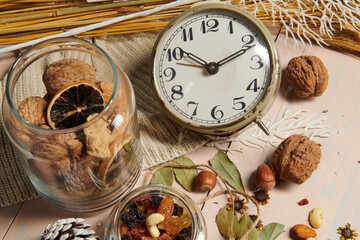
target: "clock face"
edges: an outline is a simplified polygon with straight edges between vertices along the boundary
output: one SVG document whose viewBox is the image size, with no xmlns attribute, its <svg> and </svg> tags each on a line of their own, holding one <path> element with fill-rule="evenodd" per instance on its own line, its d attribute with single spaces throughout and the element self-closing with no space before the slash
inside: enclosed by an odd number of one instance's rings
<svg viewBox="0 0 360 240">
<path fill-rule="evenodd" d="M 170 114 L 188 125 L 197 126 L 204 128 L 220 128 L 241 121 L 253 111 L 266 94 L 272 79 L 272 54 L 268 40 L 259 26 L 237 11 L 223 8 L 198 8 L 200 9 L 177 19 L 164 31 L 157 43 L 155 52 L 153 69 L 154 81 L 156 92 Z"/>
</svg>

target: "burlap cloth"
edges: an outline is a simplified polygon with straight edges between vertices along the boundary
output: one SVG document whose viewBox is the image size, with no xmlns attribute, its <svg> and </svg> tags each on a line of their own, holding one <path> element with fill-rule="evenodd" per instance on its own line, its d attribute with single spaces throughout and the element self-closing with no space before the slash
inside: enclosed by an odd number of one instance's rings
<svg viewBox="0 0 360 240">
<path fill-rule="evenodd" d="M 140 33 L 117 36 L 110 36 L 92 39 L 92 41 L 106 51 L 117 65 L 121 67 L 128 75 L 133 85 L 136 97 L 143 152 L 143 168 L 147 168 L 170 160 L 193 150 L 205 143 L 206 139 L 198 134 L 185 130 L 181 127 L 169 119 L 161 109 L 156 100 L 151 85 L 151 79 L 150 69 L 152 48 L 159 33 L 155 32 L 152 33 Z M 0 135 L 1 139 L 0 144 L 0 206 L 3 207 L 39 197 L 29 180 L 14 152 L 1 122 Z M 0 93 L 4 94 L 6 81 L 5 78 L 0 82 Z"/>
</svg>

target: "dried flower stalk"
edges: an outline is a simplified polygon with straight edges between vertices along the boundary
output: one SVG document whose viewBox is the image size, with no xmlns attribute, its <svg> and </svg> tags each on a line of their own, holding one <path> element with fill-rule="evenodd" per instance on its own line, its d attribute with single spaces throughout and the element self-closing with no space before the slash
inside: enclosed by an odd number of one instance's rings
<svg viewBox="0 0 360 240">
<path fill-rule="evenodd" d="M 296 45 L 300 43 L 311 42 L 324 46 L 324 45 L 360 58 L 360 2 L 356 0 L 343 1 L 339 0 L 283 0 L 227 0 L 230 4 L 236 5 L 252 13 L 268 26 L 273 25 L 283 25 L 286 36 L 294 37 Z M 114 18 L 148 10 L 164 5 L 174 1 L 168 0 L 140 0 L 92 2 L 42 0 L 43 1 L 27 0 L 8 2 L 0 6 L 0 45 L 16 44 L 68 31 L 75 28 L 106 21 Z M 156 30 L 162 29 L 168 21 L 190 7 L 189 3 L 181 6 L 168 8 L 153 14 L 119 22 L 77 34 L 78 37 L 90 37 Z"/>
</svg>

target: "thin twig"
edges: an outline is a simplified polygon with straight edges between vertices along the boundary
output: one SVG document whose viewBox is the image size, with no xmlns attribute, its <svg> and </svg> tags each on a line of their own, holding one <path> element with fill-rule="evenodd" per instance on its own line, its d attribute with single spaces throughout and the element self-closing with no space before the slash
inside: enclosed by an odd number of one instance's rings
<svg viewBox="0 0 360 240">
<path fill-rule="evenodd" d="M 82 27 L 75 28 L 65 32 L 37 39 L 23 43 L 18 44 L 0 49 L 0 53 L 4 53 L 7 52 L 12 51 L 26 47 L 39 43 L 43 41 L 59 37 L 67 37 L 71 36 L 91 30 L 99 28 L 113 24 L 122 21 L 138 17 L 146 16 L 163 10 L 182 5 L 193 3 L 199 0 L 176 0 L 178 1 L 171 2 L 158 7 L 134 13 L 127 15 L 117 17 L 101 22 L 92 24 Z"/>
</svg>

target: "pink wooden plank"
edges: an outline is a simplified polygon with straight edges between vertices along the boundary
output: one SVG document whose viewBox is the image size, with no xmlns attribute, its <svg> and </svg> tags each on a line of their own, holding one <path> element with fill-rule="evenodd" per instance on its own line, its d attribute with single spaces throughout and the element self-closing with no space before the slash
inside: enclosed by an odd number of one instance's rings
<svg viewBox="0 0 360 240">
<path fill-rule="evenodd" d="M 290 230 L 292 226 L 299 223 L 308 224 L 308 215 L 312 208 L 321 206 L 325 211 L 325 218 L 323 226 L 317 232 L 320 239 L 336 239 L 340 237 L 335 230 L 340 226 L 345 226 L 349 221 L 356 230 L 360 229 L 360 210 L 357 203 L 360 201 L 359 184 L 360 177 L 358 171 L 360 166 L 358 162 L 360 151 L 358 145 L 360 134 L 358 123 L 360 118 L 359 106 L 360 94 L 359 96 L 360 86 L 358 76 L 360 76 L 359 61 L 343 54 L 324 48 L 307 46 L 304 50 L 298 48 L 294 50 L 291 46 L 291 39 L 285 46 L 283 34 L 276 42 L 281 56 L 283 69 L 291 57 L 302 55 L 314 55 L 321 58 L 329 71 L 330 79 L 329 85 L 323 96 L 312 99 L 299 99 L 290 92 L 286 97 L 284 93 L 288 86 L 284 80 L 279 98 L 283 98 L 283 103 L 276 102 L 266 118 L 276 118 L 274 112 L 278 111 L 277 117 L 290 107 L 316 113 L 318 117 L 328 117 L 327 124 L 331 125 L 332 137 L 325 139 L 315 138 L 317 142 L 321 143 L 323 156 L 320 165 L 311 178 L 301 185 L 285 182 L 280 182 L 275 189 L 270 192 L 271 199 L 269 204 L 261 208 L 264 223 L 275 221 L 286 225 L 286 232 L 279 239 L 288 239 Z M 270 148 L 262 152 L 261 159 L 257 164 L 252 165 L 248 163 L 242 165 L 244 181 L 249 178 L 251 173 L 256 169 L 257 165 L 270 159 L 275 148 Z M 304 198 L 310 199 L 310 204 L 301 207 L 296 203 Z M 250 157 L 249 153 L 257 150 L 247 150 L 244 154 L 235 154 L 240 158 L 246 158 Z M 321 113 L 327 108 L 328 113 Z M 259 160 L 254 158 L 255 162 Z"/>
<path fill-rule="evenodd" d="M 11 225 L 16 217 L 22 206 L 22 204 L 15 204 L 17 205 L 12 205 L 14 206 L 0 208 L 0 236 L 2 240 L 11 226 Z"/>
</svg>

